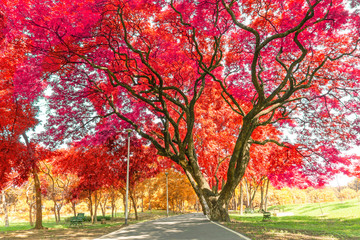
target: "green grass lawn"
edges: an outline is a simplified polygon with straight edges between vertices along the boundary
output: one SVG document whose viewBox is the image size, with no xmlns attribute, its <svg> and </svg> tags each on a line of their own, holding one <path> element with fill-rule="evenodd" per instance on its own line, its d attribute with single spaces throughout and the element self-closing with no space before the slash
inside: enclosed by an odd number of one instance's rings
<svg viewBox="0 0 360 240">
<path fill-rule="evenodd" d="M 146 220 L 154 218 L 162 217 L 166 217 L 166 211 L 162 210 L 150 210 L 152 211 L 139 212 L 139 220 L 135 220 L 135 216 L 132 212 L 129 217 L 130 224 L 132 224 Z M 61 229 L 74 228 L 74 226 L 70 227 L 70 223 L 66 219 L 73 216 L 71 215 L 67 216 L 62 216 L 61 219 L 62 219 L 60 223 L 56 223 L 54 218 L 49 218 L 43 217 L 43 227 L 51 229 Z M 33 228 L 28 221 L 10 222 L 9 227 L 5 227 L 4 224 L 3 219 L 0 219 L 0 232 L 7 232 L 23 230 L 29 230 Z M 100 221 L 96 224 L 92 224 L 89 222 L 84 222 L 84 227 L 89 229 L 100 228 L 105 228 L 119 225 L 124 223 L 124 217 L 123 212 L 115 214 L 118 217 L 110 221 L 106 221 L 106 224 L 100 224 Z M 168 215 L 176 215 L 171 210 Z M 86 213 L 85 215 L 87 218 L 88 216 Z"/>
<path fill-rule="evenodd" d="M 300 239 L 360 239 L 360 202 L 357 200 L 350 200 L 352 201 L 315 204 L 290 205 L 284 206 L 284 211 L 293 212 L 295 216 L 279 217 L 272 217 L 270 221 L 263 221 L 262 214 L 257 213 L 253 214 L 240 215 L 235 213 L 230 215 L 232 220 L 238 221 L 237 225 L 229 222 L 228 226 L 236 230 L 246 232 L 251 239 L 296 239 L 296 235 L 303 235 Z M 264 238 L 264 234 L 269 236 Z M 270 212 L 274 207 L 269 209 Z M 235 229 L 241 227 L 241 229 Z"/>
<path fill-rule="evenodd" d="M 64 220 L 59 224 L 56 224 L 54 220 L 50 217 L 44 217 L 43 225 L 46 229 L 36 230 L 32 229 L 28 222 L 10 222 L 10 227 L 5 227 L 1 221 L 0 224 L 0 239 L 21 239 L 44 240 L 42 239 L 60 240 L 67 239 L 71 236 L 76 236 L 76 239 L 94 239 L 120 229 L 120 228 L 124 227 L 124 219 L 122 214 L 118 214 L 116 219 L 106 220 L 106 224 L 101 224 L 101 221 L 94 224 L 85 221 L 82 226 L 70 226 L 69 222 L 65 222 L 66 217 L 61 218 Z M 134 214 L 131 212 L 128 224 L 133 224 L 138 222 L 145 221 L 166 217 L 166 211 L 162 210 L 151 210 L 153 211 L 139 212 L 139 220 L 134 220 Z M 169 215 L 174 215 L 177 213 L 170 212 Z"/>
</svg>

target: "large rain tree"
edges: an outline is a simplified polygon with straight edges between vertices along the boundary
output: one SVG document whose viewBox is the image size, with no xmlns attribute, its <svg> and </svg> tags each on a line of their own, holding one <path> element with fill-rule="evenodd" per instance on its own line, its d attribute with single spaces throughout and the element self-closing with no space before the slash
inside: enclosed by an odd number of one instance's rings
<svg viewBox="0 0 360 240">
<path fill-rule="evenodd" d="M 49 140 L 80 139 L 89 134 L 95 134 L 93 144 L 100 144 L 113 137 L 125 128 L 131 128 L 140 136 L 149 140 L 161 156 L 169 158 L 184 170 L 200 201 L 204 212 L 213 220 L 229 220 L 227 206 L 234 190 L 243 176 L 250 160 L 251 146 L 270 143 L 285 147 L 291 146 L 272 134 L 253 134 L 271 124 L 280 131 L 290 127 L 296 139 L 290 139 L 303 159 L 302 171 L 314 182 L 323 183 L 326 178 L 348 161 L 340 156 L 340 151 L 358 140 L 356 128 L 360 103 L 358 95 L 359 83 L 358 61 L 359 21 L 358 14 L 346 0 L 215 0 L 192 1 L 188 0 L 111 0 L 57 1 L 30 0 L 26 1 L 5 1 L 5 11 L 10 19 L 9 27 L 25 33 L 32 45 L 32 52 L 28 56 L 34 72 L 42 72 L 41 78 L 48 83 L 52 93 L 49 98 L 51 108 L 48 131 Z M 226 142 L 226 152 L 219 153 L 226 159 L 226 175 L 220 190 L 211 187 L 208 181 L 214 177 L 203 174 L 206 161 L 199 162 L 197 141 L 207 137 L 194 134 L 196 130 L 206 125 L 206 119 L 197 120 L 204 107 L 199 105 L 199 100 L 210 105 L 222 100 L 217 113 L 208 114 L 208 121 L 219 121 L 232 144 L 231 152 L 227 142 L 221 139 L 221 130 L 213 141 Z M 37 79 L 24 77 L 18 87 L 26 89 L 22 92 L 31 96 L 34 84 L 40 84 Z M 226 123 L 228 117 L 233 120 L 235 116 L 232 124 Z"/>
</svg>

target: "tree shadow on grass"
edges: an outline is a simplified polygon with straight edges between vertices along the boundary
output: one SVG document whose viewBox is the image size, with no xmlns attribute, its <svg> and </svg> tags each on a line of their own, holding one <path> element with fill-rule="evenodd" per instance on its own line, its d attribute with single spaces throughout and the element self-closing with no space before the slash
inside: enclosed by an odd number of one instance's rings
<svg viewBox="0 0 360 240">
<path fill-rule="evenodd" d="M 113 226 L 98 228 L 94 228 L 94 226 L 90 226 L 85 225 L 84 227 L 80 227 L 60 229 L 53 228 L 38 230 L 31 229 L 29 230 L 24 230 L 9 232 L 4 232 L 0 233 L 0 239 L 35 239 L 33 240 L 42 239 L 89 239 L 99 237 L 113 231 L 119 230 L 122 226 L 120 222 L 118 226 Z"/>
<path fill-rule="evenodd" d="M 28 223 L 14 224 L 13 228 L 8 228 L 4 231 L 0 231 L 0 240 L 17 239 L 30 239 L 34 240 L 45 239 L 76 239 L 81 240 L 97 238 L 112 232 L 118 230 L 123 227 L 124 222 L 124 218 L 118 218 L 111 221 L 106 221 L 107 224 L 102 224 L 99 222 L 95 224 L 92 224 L 88 222 L 85 222 L 82 227 L 69 227 L 69 223 L 58 224 L 52 223 L 44 223 L 44 227 L 48 229 L 37 230 L 31 229 L 31 227 Z M 152 213 L 139 213 L 139 220 L 151 220 L 160 218 L 165 216 L 164 215 L 156 212 Z M 129 218 L 130 224 L 140 222 Z M 17 231 L 12 230 L 17 228 Z"/>
</svg>

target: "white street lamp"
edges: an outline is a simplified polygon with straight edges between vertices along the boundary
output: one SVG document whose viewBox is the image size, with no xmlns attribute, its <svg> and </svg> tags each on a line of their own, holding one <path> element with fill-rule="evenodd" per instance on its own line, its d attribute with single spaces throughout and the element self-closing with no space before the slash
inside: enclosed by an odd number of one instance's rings
<svg viewBox="0 0 360 240">
<path fill-rule="evenodd" d="M 128 217 L 128 201 L 129 183 L 129 167 L 130 149 L 130 134 L 132 131 L 131 129 L 127 129 L 125 130 L 128 134 L 128 146 L 127 163 L 127 167 L 126 184 L 126 191 L 125 208 L 125 225 L 127 225 Z"/>
<path fill-rule="evenodd" d="M 166 178 L 166 194 L 167 208 L 167 218 L 169 215 L 169 210 L 168 195 L 168 172 L 165 172 Z"/>
</svg>

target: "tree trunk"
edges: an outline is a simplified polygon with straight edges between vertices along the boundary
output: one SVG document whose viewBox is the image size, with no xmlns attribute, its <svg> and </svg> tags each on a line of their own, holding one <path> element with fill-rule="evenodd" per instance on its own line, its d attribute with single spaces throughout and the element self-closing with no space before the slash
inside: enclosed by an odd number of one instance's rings
<svg viewBox="0 0 360 240">
<path fill-rule="evenodd" d="M 234 209 L 236 213 L 237 210 L 237 200 L 236 202 L 237 198 L 236 200 L 236 194 L 234 194 L 234 199 L 233 197 L 234 201 L 235 208 Z"/>
<path fill-rule="evenodd" d="M 76 203 L 73 201 L 71 201 L 71 207 L 73 211 L 74 216 L 78 215 L 77 214 L 76 209 Z"/>
<path fill-rule="evenodd" d="M 42 206 L 41 189 L 40 182 L 37 171 L 38 171 L 37 168 L 35 159 L 35 155 L 32 148 L 31 147 L 28 139 L 26 134 L 24 132 L 22 135 L 24 139 L 28 150 L 29 158 L 33 159 L 35 163 L 32 169 L 33 176 L 34 180 L 35 196 L 36 212 L 36 218 L 35 229 L 41 229 L 45 228 L 42 226 Z"/>
<path fill-rule="evenodd" d="M 35 191 L 36 197 L 35 195 L 36 205 L 36 218 L 35 229 L 42 229 L 44 228 L 42 224 L 42 201 L 41 190 L 40 181 L 36 170 L 33 171 L 34 181 Z"/>
<path fill-rule="evenodd" d="M 112 195 L 111 198 L 111 214 L 112 220 L 114 218 L 115 204 L 115 196 Z"/>
<path fill-rule="evenodd" d="M 4 213 L 4 219 L 5 227 L 9 227 L 9 222 L 8 211 L 8 207 L 6 195 L 5 191 L 3 191 L 2 196 L 3 205 Z"/>
<path fill-rule="evenodd" d="M 240 215 L 243 215 L 243 189 L 242 180 L 240 183 Z"/>
<path fill-rule="evenodd" d="M 205 185 L 203 189 L 199 189 L 199 187 L 194 181 L 191 175 L 186 171 L 185 171 L 189 180 L 193 187 L 200 201 L 202 208 L 204 214 L 208 216 L 211 220 L 216 221 L 225 221 L 229 223 L 230 219 L 227 208 L 232 194 L 231 189 L 223 189 L 221 193 L 223 198 L 220 198 L 219 194 L 216 195 L 211 189 L 205 180 L 205 178 L 201 185 Z"/>
<path fill-rule="evenodd" d="M 29 208 L 29 220 L 30 226 L 33 226 L 34 225 L 32 215 L 32 211 L 34 203 L 31 199 L 33 196 L 29 195 L 29 193 L 27 190 L 26 195 L 26 203 L 28 204 Z"/>
<path fill-rule="evenodd" d="M 109 196 L 109 194 L 104 195 L 102 196 L 103 200 L 103 204 L 101 201 L 101 197 L 99 200 L 100 207 L 102 212 L 102 216 L 105 217 L 106 213 L 106 207 Z"/>
<path fill-rule="evenodd" d="M 111 189 L 110 195 L 111 211 L 111 218 L 113 219 L 115 216 L 114 211 L 115 213 L 116 201 L 116 196 L 115 191 L 112 187 Z"/>
<path fill-rule="evenodd" d="M 56 223 L 60 223 L 59 222 L 57 214 L 57 206 L 55 201 L 53 199 L 54 204 L 54 208 L 53 209 Z"/>
<path fill-rule="evenodd" d="M 265 211 L 267 211 L 267 207 L 268 197 L 269 181 L 270 182 L 268 178 L 267 180 L 266 187 L 265 200 L 265 204 L 264 202 L 265 207 Z"/>
<path fill-rule="evenodd" d="M 124 214 L 124 218 L 126 215 L 126 211 L 125 213 L 126 209 L 126 196 L 125 192 L 121 195 L 123 195 L 123 204 Z"/>
<path fill-rule="evenodd" d="M 138 220 L 138 216 L 136 203 L 134 198 L 131 194 L 130 197 L 134 207 L 135 217 L 136 220 Z"/>
<path fill-rule="evenodd" d="M 29 212 L 29 218 L 30 226 L 34 226 L 32 215 L 32 211 L 33 205 L 30 205 Z"/>
<path fill-rule="evenodd" d="M 266 180 L 267 179 L 260 181 L 262 182 L 260 188 L 260 192 L 261 196 L 260 201 L 261 199 L 260 206 L 260 211 L 264 210 L 264 201 L 265 193 L 264 195 L 265 185 L 264 187 Z"/>
<path fill-rule="evenodd" d="M 96 223 L 97 221 L 97 211 L 100 201 L 102 197 L 101 193 L 98 192 L 100 191 L 95 191 L 94 209 L 94 222 L 92 223 Z"/>
<path fill-rule="evenodd" d="M 62 222 L 61 221 L 61 218 L 60 213 L 62 206 L 61 207 L 58 205 L 57 204 L 57 209 L 58 223 Z"/>
<path fill-rule="evenodd" d="M 92 201 L 93 203 L 92 198 L 92 191 L 89 190 L 88 198 L 89 202 L 89 208 L 91 220 L 92 223 L 94 223 L 94 218 L 93 209 L 92 204 L 93 206 Z"/>
<path fill-rule="evenodd" d="M 248 208 L 249 208 L 250 203 L 249 192 L 248 185 L 247 181 L 244 181 L 245 187 L 246 199 L 246 203 L 245 207 Z"/>
<path fill-rule="evenodd" d="M 102 214 L 102 216 L 105 217 L 106 213 L 106 205 L 100 202 L 99 205 L 100 203 L 100 207 Z"/>
<path fill-rule="evenodd" d="M 183 155 L 173 157 L 172 160 L 178 163 L 183 169 L 185 173 L 200 201 L 204 214 L 208 216 L 213 221 L 223 221 L 230 222 L 228 211 L 229 202 L 237 186 L 244 175 L 250 159 L 251 134 L 257 126 L 258 116 L 256 113 L 257 109 L 247 114 L 247 116 L 243 118 L 243 125 L 235 144 L 233 152 L 230 158 L 227 174 L 227 179 L 226 183 L 222 185 L 222 189 L 219 193 L 212 190 L 205 176 L 203 175 L 197 159 L 196 152 L 192 135 L 188 135 L 187 148 Z M 189 125 L 190 129 L 193 126 Z"/>
<path fill-rule="evenodd" d="M 254 201 L 255 197 L 258 187 L 258 186 L 255 187 L 254 185 L 253 189 L 253 193 L 251 197 L 251 208 L 254 209 Z"/>
<path fill-rule="evenodd" d="M 131 199 L 128 199 L 128 219 L 130 219 L 130 216 L 132 204 Z M 130 191 L 128 197 L 130 198 Z"/>
</svg>

